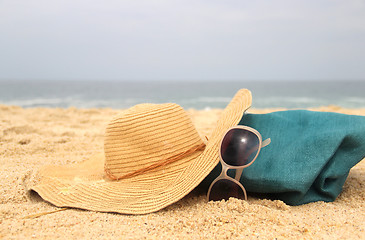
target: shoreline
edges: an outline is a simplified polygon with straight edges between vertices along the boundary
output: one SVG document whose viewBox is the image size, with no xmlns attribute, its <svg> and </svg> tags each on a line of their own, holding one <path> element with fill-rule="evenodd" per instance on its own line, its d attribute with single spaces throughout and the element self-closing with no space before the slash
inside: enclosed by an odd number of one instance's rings
<svg viewBox="0 0 365 240">
<path fill-rule="evenodd" d="M 181 200 L 160 211 L 145 215 L 129 215 L 94 212 L 76 209 L 62 210 L 44 201 L 35 195 L 30 196 L 26 191 L 32 183 L 34 174 L 41 166 L 51 164 L 63 165 L 82 161 L 93 155 L 103 151 L 103 137 L 106 124 L 122 110 L 107 108 L 100 109 L 56 108 L 24 108 L 0 104 L 0 148 L 1 180 L 0 209 L 0 239 L 25 238 L 47 239 L 52 238 L 74 239 L 85 238 L 108 239 L 112 238 L 135 239 L 158 239 L 162 238 L 173 239 L 257 239 L 279 239 L 296 238 L 317 239 L 321 238 L 330 239 L 359 239 L 364 237 L 365 201 L 365 160 L 358 163 L 351 171 L 340 196 L 332 203 L 318 202 L 297 206 L 290 206 L 279 200 L 268 200 L 249 195 L 247 201 L 234 199 L 218 202 L 206 202 L 204 193 L 194 191 Z M 223 109 L 198 110 L 186 109 L 202 137 L 209 134 Z M 326 111 L 365 116 L 365 108 L 357 109 L 348 109 L 335 106 L 328 106 L 308 109 L 316 111 Z M 283 109 L 249 109 L 249 113 L 264 113 Z M 25 217 L 52 211 L 56 212 L 26 219 Z"/>
</svg>

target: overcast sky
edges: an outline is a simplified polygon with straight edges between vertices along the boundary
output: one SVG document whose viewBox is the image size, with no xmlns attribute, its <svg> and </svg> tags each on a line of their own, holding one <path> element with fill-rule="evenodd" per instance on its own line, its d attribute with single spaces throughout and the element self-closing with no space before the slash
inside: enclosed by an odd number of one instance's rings
<svg viewBox="0 0 365 240">
<path fill-rule="evenodd" d="M 323 80 L 365 80 L 365 0 L 278 0 L 274 1 L 222 0 L 63 0 L 0 0 L 0 79 L 46 79 L 140 80 Z"/>
</svg>

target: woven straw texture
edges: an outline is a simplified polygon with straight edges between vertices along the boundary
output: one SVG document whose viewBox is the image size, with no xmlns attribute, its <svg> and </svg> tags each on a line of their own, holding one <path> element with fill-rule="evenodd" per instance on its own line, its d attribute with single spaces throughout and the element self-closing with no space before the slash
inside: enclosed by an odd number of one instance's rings
<svg viewBox="0 0 365 240">
<path fill-rule="evenodd" d="M 129 109 L 109 123 L 106 130 L 104 149 L 104 153 L 98 154 L 83 162 L 65 166 L 46 166 L 38 172 L 39 179 L 38 184 L 31 188 L 35 191 L 45 200 L 59 207 L 72 207 L 104 212 L 115 212 L 129 214 L 144 214 L 157 211 L 181 199 L 196 187 L 211 171 L 219 162 L 218 152 L 220 139 L 226 130 L 230 127 L 238 124 L 245 110 L 251 106 L 251 92 L 241 88 L 223 112 L 205 147 L 199 148 L 204 143 L 184 110 L 176 104 L 141 104 Z"/>
<path fill-rule="evenodd" d="M 173 158 L 174 155 L 186 152 L 194 146 L 198 146 L 204 144 L 190 119 L 182 108 L 176 104 L 142 104 L 131 108 L 110 123 L 107 128 L 104 148 L 106 159 L 105 168 L 111 178 L 119 178 L 132 173 L 140 169 L 144 169 L 161 161 L 162 163 L 166 160 Z"/>
</svg>

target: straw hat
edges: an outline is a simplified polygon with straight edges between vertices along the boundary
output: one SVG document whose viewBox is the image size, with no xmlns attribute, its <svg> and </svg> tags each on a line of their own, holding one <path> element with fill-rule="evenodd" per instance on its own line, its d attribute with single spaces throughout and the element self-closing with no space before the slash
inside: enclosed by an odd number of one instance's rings
<svg viewBox="0 0 365 240">
<path fill-rule="evenodd" d="M 104 148 L 104 153 L 96 155 L 83 162 L 66 166 L 46 166 L 38 172 L 38 184 L 31 188 L 35 191 L 45 200 L 59 207 L 72 207 L 104 212 L 115 212 L 129 214 L 144 214 L 157 211 L 183 198 L 203 180 L 219 162 L 218 148 L 221 137 L 228 128 L 238 124 L 245 110 L 251 106 L 251 92 L 241 88 L 223 112 L 207 143 L 202 140 L 188 115 L 179 105 L 170 103 L 164 104 L 143 104 L 137 105 L 125 111 L 109 123 L 106 129 Z"/>
</svg>

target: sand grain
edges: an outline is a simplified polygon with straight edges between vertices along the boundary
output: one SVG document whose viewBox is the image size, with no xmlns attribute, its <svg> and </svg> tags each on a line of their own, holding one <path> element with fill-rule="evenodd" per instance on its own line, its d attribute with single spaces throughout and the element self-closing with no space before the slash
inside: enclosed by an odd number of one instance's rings
<svg viewBox="0 0 365 240">
<path fill-rule="evenodd" d="M 35 194 L 30 196 L 27 191 L 35 171 L 44 164 L 67 164 L 84 160 L 102 151 L 104 129 L 109 120 L 122 110 L 108 109 L 61 109 L 39 108 L 25 109 L 13 106 L 0 105 L 0 179 L 1 183 L 0 194 L 0 238 L 9 239 L 27 239 L 31 238 L 42 239 L 60 238 L 65 239 L 162 239 L 289 239 L 365 239 L 365 160 L 352 169 L 341 194 L 335 202 L 330 203 L 318 202 L 294 207 L 277 200 L 273 201 L 250 196 L 247 202 L 235 199 L 219 202 L 206 202 L 204 195 L 196 190 L 180 201 L 158 212 L 146 215 L 135 216 L 70 209 L 27 219 L 26 217 L 35 214 L 55 211 L 60 209 L 43 201 Z M 216 109 L 200 111 L 190 109 L 188 111 L 202 136 L 208 136 L 222 110 Z M 322 111 L 333 111 L 351 114 L 365 115 L 365 109 L 343 109 L 335 106 L 312 109 Z M 273 111 L 273 109 L 254 109 L 250 112 L 261 113 Z"/>
</svg>

